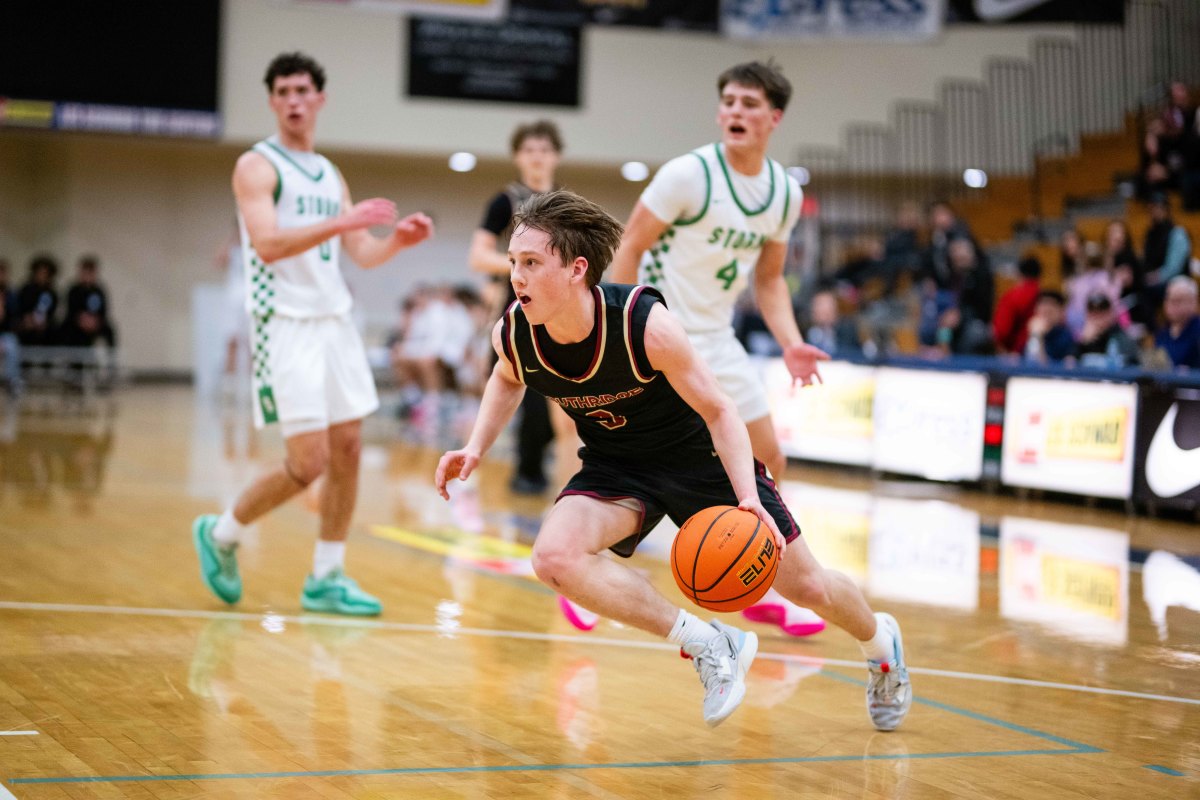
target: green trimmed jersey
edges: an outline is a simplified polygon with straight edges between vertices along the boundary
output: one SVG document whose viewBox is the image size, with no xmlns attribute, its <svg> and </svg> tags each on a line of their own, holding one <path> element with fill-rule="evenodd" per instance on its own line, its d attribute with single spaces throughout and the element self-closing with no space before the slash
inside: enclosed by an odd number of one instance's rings
<svg viewBox="0 0 1200 800">
<path fill-rule="evenodd" d="M 721 144 L 709 144 L 670 161 L 660 169 L 639 200 L 660 219 L 670 223 L 655 245 L 644 255 L 639 268 L 639 282 L 660 289 L 672 311 L 690 334 L 729 329 L 736 299 L 747 284 L 766 241 L 786 243 L 799 215 L 802 197 L 800 187 L 778 162 L 765 158 L 763 168 L 757 176 L 740 175 L 727 164 Z"/>
<path fill-rule="evenodd" d="M 343 314 L 350 310 L 353 301 L 339 267 L 340 237 L 335 236 L 300 254 L 267 264 L 262 261 L 252 247 L 244 221 L 238 213 L 246 280 L 247 311 L 256 317 L 268 317 L 274 314 L 298 318 L 305 318 Z M 273 136 L 254 145 L 252 151 L 266 158 L 275 169 L 277 178 L 274 196 L 278 227 L 282 229 L 307 226 L 342 213 L 343 187 L 338 171 L 327 158 L 312 152 L 300 152 L 286 149 Z"/>
</svg>

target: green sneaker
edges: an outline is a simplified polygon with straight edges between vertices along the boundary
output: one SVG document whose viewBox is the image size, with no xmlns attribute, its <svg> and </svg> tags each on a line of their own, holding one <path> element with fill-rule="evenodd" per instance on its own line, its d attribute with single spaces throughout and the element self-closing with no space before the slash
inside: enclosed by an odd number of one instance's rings
<svg viewBox="0 0 1200 800">
<path fill-rule="evenodd" d="M 232 604 L 240 600 L 242 593 L 242 583 L 237 564 L 236 553 L 236 545 L 226 548 L 218 546 L 211 535 L 219 517 L 211 514 L 198 516 L 192 525 L 192 539 L 200 560 L 201 576 L 206 585 L 218 598 L 227 603 Z"/>
<path fill-rule="evenodd" d="M 360 589 L 353 579 L 345 575 L 341 569 L 335 569 L 320 580 L 311 575 L 306 577 L 301 599 L 302 608 L 307 611 L 331 613 L 360 616 L 375 616 L 381 614 L 382 606 L 379 600 Z"/>
</svg>

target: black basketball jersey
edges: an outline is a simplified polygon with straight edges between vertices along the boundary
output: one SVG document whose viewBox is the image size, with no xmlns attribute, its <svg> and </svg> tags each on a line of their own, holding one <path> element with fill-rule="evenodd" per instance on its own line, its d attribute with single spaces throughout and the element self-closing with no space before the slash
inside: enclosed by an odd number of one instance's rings
<svg viewBox="0 0 1200 800">
<path fill-rule="evenodd" d="M 600 284 L 592 289 L 597 309 L 593 329 L 586 341 L 568 347 L 591 351 L 590 364 L 586 357 L 573 376 L 563 363 L 555 364 L 547 351 L 553 349 L 543 326 L 530 326 L 518 301 L 509 306 L 502 325 L 503 351 L 526 386 L 558 404 L 572 417 L 585 447 L 583 454 L 612 460 L 669 461 L 683 467 L 693 458 L 712 459 L 713 443 L 703 419 L 679 396 L 663 374 L 651 368 L 644 347 L 645 326 L 653 305 L 666 302 L 657 290 L 643 286 Z"/>
</svg>

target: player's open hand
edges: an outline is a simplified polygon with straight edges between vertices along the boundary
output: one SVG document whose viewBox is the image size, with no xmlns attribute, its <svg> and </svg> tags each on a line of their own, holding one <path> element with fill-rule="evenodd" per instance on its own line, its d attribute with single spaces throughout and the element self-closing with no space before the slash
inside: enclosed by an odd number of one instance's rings
<svg viewBox="0 0 1200 800">
<path fill-rule="evenodd" d="M 444 499 L 449 500 L 447 482 L 453 479 L 466 480 L 478 465 L 480 461 L 480 454 L 466 449 L 462 449 L 447 452 L 441 457 L 435 473 L 435 484 L 438 492 Z"/>
<path fill-rule="evenodd" d="M 779 530 L 774 519 L 765 509 L 757 498 L 749 498 L 739 502 L 738 508 L 752 513 L 768 526 L 774 536 L 776 545 L 781 557 L 786 548 L 786 542 L 784 537 Z"/>
<path fill-rule="evenodd" d="M 397 210 L 394 202 L 383 198 L 372 198 L 354 204 L 346 214 L 345 223 L 347 230 L 356 230 L 379 225 L 392 225 L 397 219 Z"/>
<path fill-rule="evenodd" d="M 809 344 L 803 343 L 792 345 L 784 349 L 783 357 L 785 364 L 793 378 L 793 385 L 798 380 L 805 386 L 823 382 L 818 369 L 818 362 L 830 360 L 830 356 L 819 348 Z"/>
<path fill-rule="evenodd" d="M 403 247 L 408 247 L 419 243 L 432 236 L 434 231 L 434 225 L 432 219 L 423 213 L 418 212 L 409 215 L 401 219 L 396 223 L 393 235 L 398 243 Z"/>
</svg>

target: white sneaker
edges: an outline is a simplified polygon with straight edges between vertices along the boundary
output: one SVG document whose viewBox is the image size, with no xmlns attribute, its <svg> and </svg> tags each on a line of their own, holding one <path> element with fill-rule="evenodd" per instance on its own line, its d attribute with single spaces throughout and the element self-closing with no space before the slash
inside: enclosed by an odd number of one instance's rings
<svg viewBox="0 0 1200 800">
<path fill-rule="evenodd" d="M 716 726 L 736 710 L 745 696 L 745 677 L 757 653 L 758 641 L 756 634 L 738 629 L 713 620 L 711 624 L 720 634 L 708 643 L 700 641 L 685 644 L 681 649 L 681 654 L 693 660 L 693 664 L 706 690 L 703 711 L 704 720 L 710 726 Z"/>
<path fill-rule="evenodd" d="M 894 731 L 905 719 L 912 702 L 911 686 L 904 658 L 902 638 L 898 623 L 889 613 L 875 613 L 878 624 L 887 626 L 893 635 L 893 658 L 886 661 L 867 660 L 870 675 L 866 693 L 866 700 L 869 715 L 875 727 L 881 731 Z"/>
</svg>

